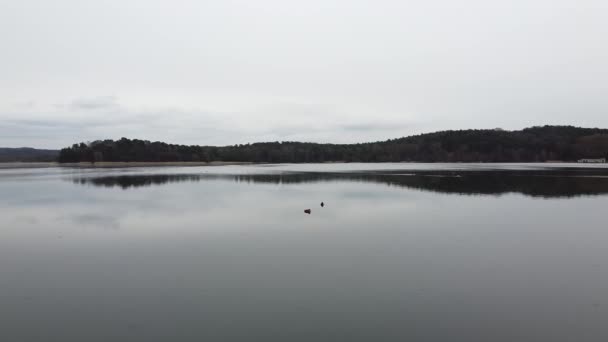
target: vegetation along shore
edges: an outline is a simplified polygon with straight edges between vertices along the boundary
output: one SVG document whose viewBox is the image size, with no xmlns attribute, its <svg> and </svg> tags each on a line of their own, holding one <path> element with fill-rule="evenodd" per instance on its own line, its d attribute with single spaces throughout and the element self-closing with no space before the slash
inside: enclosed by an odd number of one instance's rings
<svg viewBox="0 0 608 342">
<path fill-rule="evenodd" d="M 200 163 L 205 166 L 208 162 L 269 163 L 346 162 L 534 162 L 560 161 L 569 162 L 594 159 L 601 160 L 608 157 L 608 129 L 584 128 L 569 126 L 541 126 L 512 131 L 498 129 L 442 131 L 377 142 L 350 144 L 328 144 L 284 141 L 220 146 L 179 145 L 135 139 L 104 140 L 75 144 L 59 151 L 47 150 L 19 149 L 10 153 L 0 151 L 0 162 L 31 161 L 70 163 L 96 163 L 100 166 L 130 166 L 116 163 L 158 163 L 146 165 L 165 165 L 169 163 Z"/>
</svg>

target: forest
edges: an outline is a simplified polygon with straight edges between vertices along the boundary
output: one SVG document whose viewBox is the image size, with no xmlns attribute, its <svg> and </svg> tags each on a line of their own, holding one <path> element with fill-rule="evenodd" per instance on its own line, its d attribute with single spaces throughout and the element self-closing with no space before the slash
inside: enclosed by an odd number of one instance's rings
<svg viewBox="0 0 608 342">
<path fill-rule="evenodd" d="M 519 130 L 485 129 L 451 130 L 417 135 L 377 142 L 350 144 L 327 144 L 285 141 L 279 142 L 268 142 L 222 146 L 179 145 L 135 139 L 104 140 L 75 144 L 59 151 L 58 161 L 63 163 L 76 162 L 173 162 L 180 161 L 187 162 L 196 161 L 209 162 L 214 161 L 237 162 L 283 163 L 333 162 L 524 162 L 573 161 L 583 158 L 608 158 L 608 129 L 590 128 L 583 128 L 571 126 L 537 126 Z"/>
<path fill-rule="evenodd" d="M 0 148 L 0 162 L 52 162 L 57 160 L 59 154 L 58 150 L 37 149 L 24 147 L 22 148 Z"/>
</svg>

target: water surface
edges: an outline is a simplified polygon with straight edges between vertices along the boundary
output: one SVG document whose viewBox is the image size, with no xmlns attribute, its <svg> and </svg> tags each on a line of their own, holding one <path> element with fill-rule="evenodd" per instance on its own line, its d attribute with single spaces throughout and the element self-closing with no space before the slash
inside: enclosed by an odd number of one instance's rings
<svg viewBox="0 0 608 342">
<path fill-rule="evenodd" d="M 608 169 L 603 166 L 584 168 L 574 165 L 520 164 L 326 164 L 205 167 L 125 168 L 57 168 L 0 170 L 0 341 L 499 341 L 605 341 L 608 336 L 608 238 L 606 218 L 608 199 Z"/>
</svg>

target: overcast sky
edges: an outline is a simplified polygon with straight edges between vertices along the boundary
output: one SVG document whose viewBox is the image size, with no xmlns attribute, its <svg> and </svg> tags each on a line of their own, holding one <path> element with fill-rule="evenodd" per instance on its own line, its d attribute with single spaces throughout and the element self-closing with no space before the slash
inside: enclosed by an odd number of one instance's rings
<svg viewBox="0 0 608 342">
<path fill-rule="evenodd" d="M 190 144 L 217 145 L 263 141 L 359 142 L 385 139 L 444 129 L 493 128 L 518 129 L 532 125 L 555 124 L 608 127 L 608 0 L 439 0 L 399 1 L 377 0 L 236 1 L 174 0 L 0 0 L 0 146 L 27 146 L 57 148 L 81 141 L 126 137 Z"/>
</svg>

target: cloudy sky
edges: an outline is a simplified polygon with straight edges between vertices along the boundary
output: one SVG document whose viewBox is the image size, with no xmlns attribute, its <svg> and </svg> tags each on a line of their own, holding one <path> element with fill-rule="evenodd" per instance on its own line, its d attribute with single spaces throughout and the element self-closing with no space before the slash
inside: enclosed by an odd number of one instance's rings
<svg viewBox="0 0 608 342">
<path fill-rule="evenodd" d="M 493 128 L 518 129 L 532 125 L 555 124 L 608 127 L 608 1 L 602 0 L 417 0 L 358 0 L 242 0 L 95 0 L 0 0 L 0 146 L 27 146 L 57 148 L 81 141 L 126 137 L 190 144 L 227 144 L 267 141 L 357 142 L 392 138 L 440 129 Z"/>
</svg>

